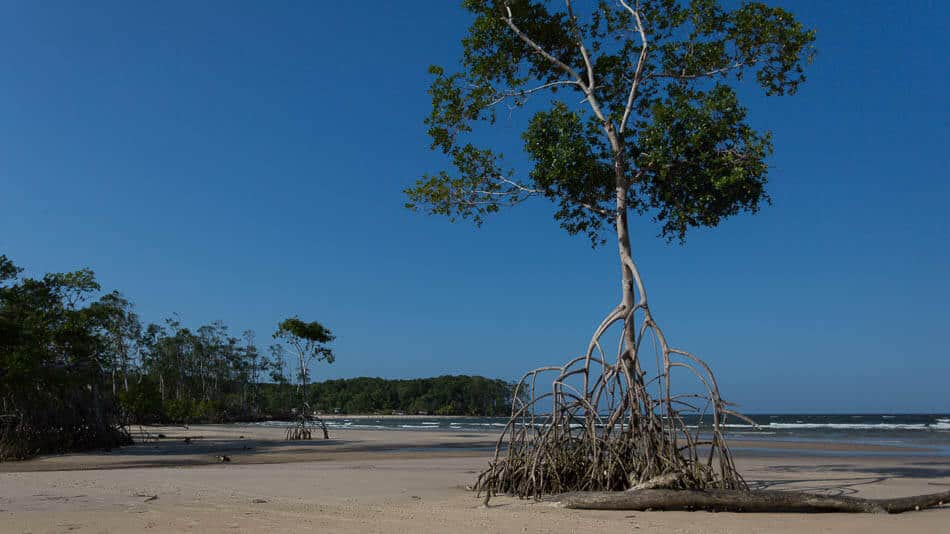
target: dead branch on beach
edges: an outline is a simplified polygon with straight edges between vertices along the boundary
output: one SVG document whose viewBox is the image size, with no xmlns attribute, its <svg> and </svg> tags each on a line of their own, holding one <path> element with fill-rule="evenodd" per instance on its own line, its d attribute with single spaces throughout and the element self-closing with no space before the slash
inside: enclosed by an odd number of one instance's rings
<svg viewBox="0 0 950 534">
<path fill-rule="evenodd" d="M 933 494 L 891 499 L 868 499 L 846 496 L 826 496 L 806 493 L 769 490 L 748 491 L 730 490 L 712 490 L 702 491 L 688 490 L 646 489 L 626 492 L 590 492 L 568 493 L 553 497 L 549 500 L 560 507 L 576 509 L 644 511 L 695 511 L 780 513 L 789 512 L 816 513 L 888 513 L 893 514 L 938 507 L 950 502 L 950 491 Z"/>
</svg>

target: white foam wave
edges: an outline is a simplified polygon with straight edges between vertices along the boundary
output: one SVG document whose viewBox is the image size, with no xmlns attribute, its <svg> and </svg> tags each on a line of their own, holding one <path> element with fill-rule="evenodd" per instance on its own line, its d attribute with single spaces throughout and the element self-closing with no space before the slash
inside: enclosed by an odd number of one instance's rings
<svg viewBox="0 0 950 534">
<path fill-rule="evenodd" d="M 852 430 L 926 430 L 933 426 L 925 424 L 893 424 L 883 423 L 871 424 L 849 423 L 777 423 L 771 422 L 763 426 L 765 427 L 779 429 L 829 429 Z"/>
<path fill-rule="evenodd" d="M 766 421 L 757 426 L 741 423 L 725 423 L 723 427 L 734 433 L 751 432 L 766 434 L 762 431 L 787 431 L 829 430 L 852 431 L 918 431 L 945 432 L 950 431 L 950 418 L 942 417 L 927 423 L 824 423 L 795 422 L 783 423 L 772 421 Z M 369 420 L 365 421 L 345 419 L 329 419 L 325 421 L 329 428 L 344 429 L 385 430 L 389 429 L 428 430 L 448 429 L 455 430 L 484 430 L 505 428 L 508 424 L 496 422 L 454 421 L 446 421 L 447 425 L 443 425 L 441 421 L 425 421 L 402 424 L 406 420 L 389 422 L 381 420 Z M 251 424 L 267 427 L 288 427 L 297 423 L 290 421 L 262 421 Z M 711 421 L 702 423 L 701 429 L 708 430 L 711 426 Z M 548 424 L 539 422 L 534 425 L 539 428 L 544 428 Z M 687 428 L 696 429 L 695 423 L 687 425 Z M 572 429 L 582 426 L 572 422 Z M 595 425 L 601 427 L 603 423 Z"/>
</svg>

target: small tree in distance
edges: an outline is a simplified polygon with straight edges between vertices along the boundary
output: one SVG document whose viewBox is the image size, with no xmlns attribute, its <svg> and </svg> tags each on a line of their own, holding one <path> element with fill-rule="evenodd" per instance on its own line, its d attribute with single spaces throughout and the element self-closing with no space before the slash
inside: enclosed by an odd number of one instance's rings
<svg viewBox="0 0 950 534">
<path fill-rule="evenodd" d="M 287 432 L 287 439 L 310 439 L 309 421 L 311 417 L 315 417 L 321 426 L 325 439 L 329 439 L 328 429 L 321 418 L 314 416 L 307 400 L 310 369 L 310 365 L 315 362 L 325 361 L 331 364 L 335 361 L 335 356 L 328 344 L 335 339 L 330 330 L 318 322 L 305 322 L 295 316 L 281 321 L 272 337 L 287 347 L 297 359 L 296 378 L 296 392 L 298 399 L 298 424 Z M 282 352 L 279 344 L 275 350 Z"/>
<path fill-rule="evenodd" d="M 448 156 L 452 169 L 425 176 L 407 190 L 409 208 L 481 224 L 487 215 L 536 197 L 555 203 L 554 219 L 569 233 L 585 235 L 596 246 L 615 239 L 622 286 L 618 304 L 607 313 L 581 355 L 563 364 L 528 372 L 519 387 L 528 400 L 516 394 L 512 417 L 499 443 L 495 459 L 476 484 L 479 490 L 529 496 L 577 490 L 623 490 L 638 486 L 690 489 L 745 489 L 722 435 L 723 420 L 731 414 L 706 363 L 691 353 L 671 347 L 650 312 L 644 284 L 632 253 L 630 214 L 653 218 L 663 238 L 683 241 L 691 228 L 717 226 L 723 219 L 742 212 L 756 212 L 767 199 L 766 188 L 771 136 L 750 126 L 735 87 L 748 80 L 769 95 L 792 94 L 804 80 L 803 65 L 812 59 L 814 34 L 786 10 L 756 2 L 721 2 L 717 0 L 590 0 L 583 3 L 521 0 L 466 0 L 462 3 L 474 18 L 462 42 L 461 70 L 453 74 L 433 65 L 432 110 L 426 121 L 433 148 Z M 520 107 L 533 111 L 520 134 L 530 166 L 512 169 L 496 150 L 474 144 L 477 125 L 492 126 L 501 113 L 512 118 Z M 601 339 L 614 324 L 622 330 L 616 356 L 608 356 Z M 702 390 L 673 388 L 674 372 L 691 374 Z M 554 372 L 553 387 L 538 393 L 534 386 L 542 372 Z M 550 413 L 536 413 L 541 400 L 552 402 Z"/>
</svg>

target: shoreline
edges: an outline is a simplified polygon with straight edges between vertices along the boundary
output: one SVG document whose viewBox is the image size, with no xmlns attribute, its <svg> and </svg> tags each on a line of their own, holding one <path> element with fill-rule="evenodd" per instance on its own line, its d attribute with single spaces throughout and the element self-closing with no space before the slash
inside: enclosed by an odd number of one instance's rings
<svg viewBox="0 0 950 534">
<path fill-rule="evenodd" d="M 145 434 L 133 426 L 135 444 L 108 451 L 92 451 L 45 455 L 25 460 L 0 462 L 0 473 L 22 473 L 48 471 L 64 471 L 206 466 L 216 464 L 218 455 L 227 455 L 235 461 L 245 464 L 280 464 L 342 460 L 361 461 L 398 457 L 459 458 L 463 457 L 488 458 L 494 453 L 500 433 L 496 431 L 467 431 L 391 429 L 379 430 L 336 428 L 331 430 L 331 440 L 285 441 L 283 428 L 249 424 L 226 423 L 217 425 L 167 426 L 141 427 Z M 901 459 L 912 461 L 925 457 L 950 460 L 940 449 L 919 447 L 822 441 L 802 441 L 759 439 L 735 439 L 728 442 L 735 456 L 754 458 L 864 457 L 874 459 Z"/>
<path fill-rule="evenodd" d="M 727 428 L 725 435 L 730 446 L 759 449 L 772 448 L 791 450 L 798 448 L 807 450 L 901 452 L 928 453 L 950 456 L 950 432 L 944 443 L 918 442 L 909 442 L 896 444 L 876 441 L 865 436 L 834 437 L 825 435 L 809 436 L 778 435 L 768 429 L 731 431 Z M 455 434 L 499 434 L 504 428 L 504 424 L 484 423 L 476 427 L 455 425 L 449 427 L 432 425 L 378 426 L 355 426 L 344 424 L 355 420 L 362 421 L 384 420 L 393 421 L 411 420 L 418 421 L 451 421 L 477 418 L 469 416 L 362 416 L 330 417 L 324 419 L 331 433 L 353 431 L 408 432 L 443 432 Z M 188 427 L 181 425 L 141 425 L 145 429 L 177 429 L 195 427 L 243 427 L 285 429 L 296 422 L 279 420 L 269 420 L 256 422 L 195 424 Z"/>
<path fill-rule="evenodd" d="M 944 530 L 950 519 L 948 507 L 893 516 L 861 514 L 751 514 L 688 512 L 644 512 L 565 510 L 540 502 L 496 495 L 487 506 L 464 486 L 472 484 L 489 460 L 498 433 L 427 432 L 395 432 L 384 430 L 335 430 L 328 441 L 285 442 L 283 429 L 244 425 L 199 425 L 191 427 L 151 427 L 151 435 L 164 434 L 166 438 L 111 451 L 46 456 L 21 462 L 0 462 L 0 532 L 259 532 L 268 531 L 291 532 L 571 532 L 595 530 L 599 532 L 668 531 L 703 534 L 718 533 L 848 531 L 866 534 L 933 532 Z M 733 443 L 737 465 L 750 487 L 879 498 L 932 493 L 950 488 L 950 457 L 905 456 L 906 448 L 891 455 L 866 455 L 850 447 L 834 457 L 822 456 L 822 447 L 841 447 L 835 444 L 815 444 L 801 455 L 801 443 L 786 443 L 796 450 L 771 448 L 763 454 L 752 454 Z M 215 460 L 218 455 L 229 455 L 227 464 Z"/>
</svg>

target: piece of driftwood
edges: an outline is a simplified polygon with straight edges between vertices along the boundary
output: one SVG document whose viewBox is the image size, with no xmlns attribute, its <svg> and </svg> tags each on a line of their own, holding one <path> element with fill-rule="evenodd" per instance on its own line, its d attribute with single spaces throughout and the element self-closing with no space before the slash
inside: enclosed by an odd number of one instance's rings
<svg viewBox="0 0 950 534">
<path fill-rule="evenodd" d="M 899 513 L 937 507 L 950 502 L 950 491 L 932 494 L 890 499 L 869 499 L 847 496 L 829 496 L 806 493 L 768 490 L 747 491 L 735 490 L 703 490 L 644 489 L 635 491 L 613 492 L 573 492 L 553 496 L 547 499 L 560 507 L 576 509 L 642 511 L 689 511 L 700 510 L 720 512 L 801 513 Z"/>
<path fill-rule="evenodd" d="M 626 491 L 637 491 L 647 489 L 674 488 L 679 483 L 682 477 L 682 473 L 668 473 L 636 484 Z"/>
</svg>

